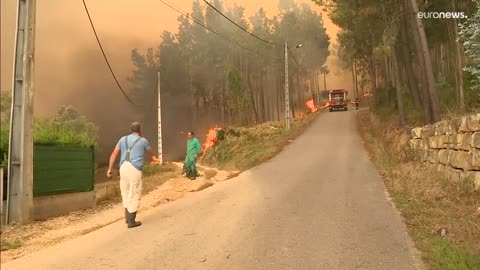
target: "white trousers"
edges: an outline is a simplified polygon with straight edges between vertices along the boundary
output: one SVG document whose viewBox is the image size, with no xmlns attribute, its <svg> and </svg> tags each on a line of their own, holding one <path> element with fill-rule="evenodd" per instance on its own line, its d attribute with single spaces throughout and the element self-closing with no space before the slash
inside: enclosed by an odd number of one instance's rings
<svg viewBox="0 0 480 270">
<path fill-rule="evenodd" d="M 120 168 L 120 185 L 123 207 L 127 208 L 128 212 L 132 213 L 136 212 L 139 206 L 140 197 L 142 193 L 142 172 L 137 169 L 129 162 L 125 161 Z"/>
</svg>

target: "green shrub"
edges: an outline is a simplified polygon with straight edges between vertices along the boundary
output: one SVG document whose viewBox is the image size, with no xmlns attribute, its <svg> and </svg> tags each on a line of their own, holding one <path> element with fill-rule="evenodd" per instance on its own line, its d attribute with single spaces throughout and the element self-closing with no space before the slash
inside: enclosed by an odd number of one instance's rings
<svg viewBox="0 0 480 270">
<path fill-rule="evenodd" d="M 3 120 L 0 124 L 0 162 L 2 165 L 6 165 L 7 155 L 8 151 L 9 139 L 9 123 Z"/>
<path fill-rule="evenodd" d="M 98 130 L 93 123 L 83 116 L 71 106 L 62 106 L 52 118 L 48 119 L 34 119 L 34 129 L 33 140 L 35 145 L 68 145 L 83 146 L 87 147 L 92 146 L 97 146 Z M 9 120 L 6 116 L 2 121 L 0 128 L 0 160 L 3 164 L 6 162 L 9 142 Z M 2 104 L 2 114 L 8 113 L 4 111 L 7 110 L 8 104 Z"/>
</svg>

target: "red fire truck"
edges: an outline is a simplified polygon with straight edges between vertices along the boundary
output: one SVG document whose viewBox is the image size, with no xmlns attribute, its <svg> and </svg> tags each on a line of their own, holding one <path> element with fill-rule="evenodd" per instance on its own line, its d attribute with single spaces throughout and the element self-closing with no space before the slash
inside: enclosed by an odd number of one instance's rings
<svg viewBox="0 0 480 270">
<path fill-rule="evenodd" d="M 334 110 L 342 110 L 346 111 L 348 110 L 348 106 L 347 99 L 348 91 L 343 89 L 338 89 L 336 90 L 330 90 L 329 93 L 329 111 L 331 112 Z"/>
</svg>

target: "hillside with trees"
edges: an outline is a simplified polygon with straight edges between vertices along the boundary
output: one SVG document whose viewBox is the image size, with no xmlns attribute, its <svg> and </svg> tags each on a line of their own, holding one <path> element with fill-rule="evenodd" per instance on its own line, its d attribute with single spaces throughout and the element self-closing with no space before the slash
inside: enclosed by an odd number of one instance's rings
<svg viewBox="0 0 480 270">
<path fill-rule="evenodd" d="M 305 108 L 305 102 L 311 99 L 318 84 L 318 76 L 328 57 L 330 41 L 325 31 L 322 16 L 307 5 L 296 5 L 294 1 L 283 3 L 280 7 L 280 14 L 270 18 L 262 7 L 253 16 L 247 17 L 244 9 L 240 4 L 226 9 L 222 0 L 211 1 L 213 5 L 233 21 L 264 41 L 255 38 L 228 21 L 216 11 L 201 1 L 195 0 L 190 13 L 178 16 L 178 33 L 162 32 L 161 42 L 156 48 L 143 52 L 136 49 L 132 50 L 132 60 L 136 68 L 130 79 L 135 86 L 134 97 L 145 106 L 144 121 L 148 126 L 156 126 L 156 99 L 157 72 L 161 71 L 162 110 L 166 112 L 176 111 L 174 119 L 166 114 L 163 120 L 166 129 L 174 127 L 181 130 L 219 125 L 248 125 L 283 119 L 284 111 L 284 42 L 287 42 L 290 50 L 289 65 L 290 95 L 293 115 L 298 116 Z M 166 134 L 166 141 L 173 141 L 178 134 Z M 230 42 L 215 33 L 211 29 L 220 34 L 230 37 Z M 153 128 L 150 134 L 146 137 L 156 138 Z M 299 44 L 304 45 L 299 49 L 294 48 Z"/>
</svg>

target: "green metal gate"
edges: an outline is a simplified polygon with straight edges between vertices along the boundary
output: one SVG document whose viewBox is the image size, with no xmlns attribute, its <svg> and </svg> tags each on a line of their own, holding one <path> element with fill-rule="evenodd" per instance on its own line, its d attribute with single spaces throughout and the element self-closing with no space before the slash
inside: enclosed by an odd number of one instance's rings
<svg viewBox="0 0 480 270">
<path fill-rule="evenodd" d="M 34 145 L 34 156 L 33 160 L 34 164 L 33 191 L 34 196 L 41 196 L 67 193 L 91 191 L 94 189 L 94 147 L 65 146 L 51 145 Z"/>
</svg>

